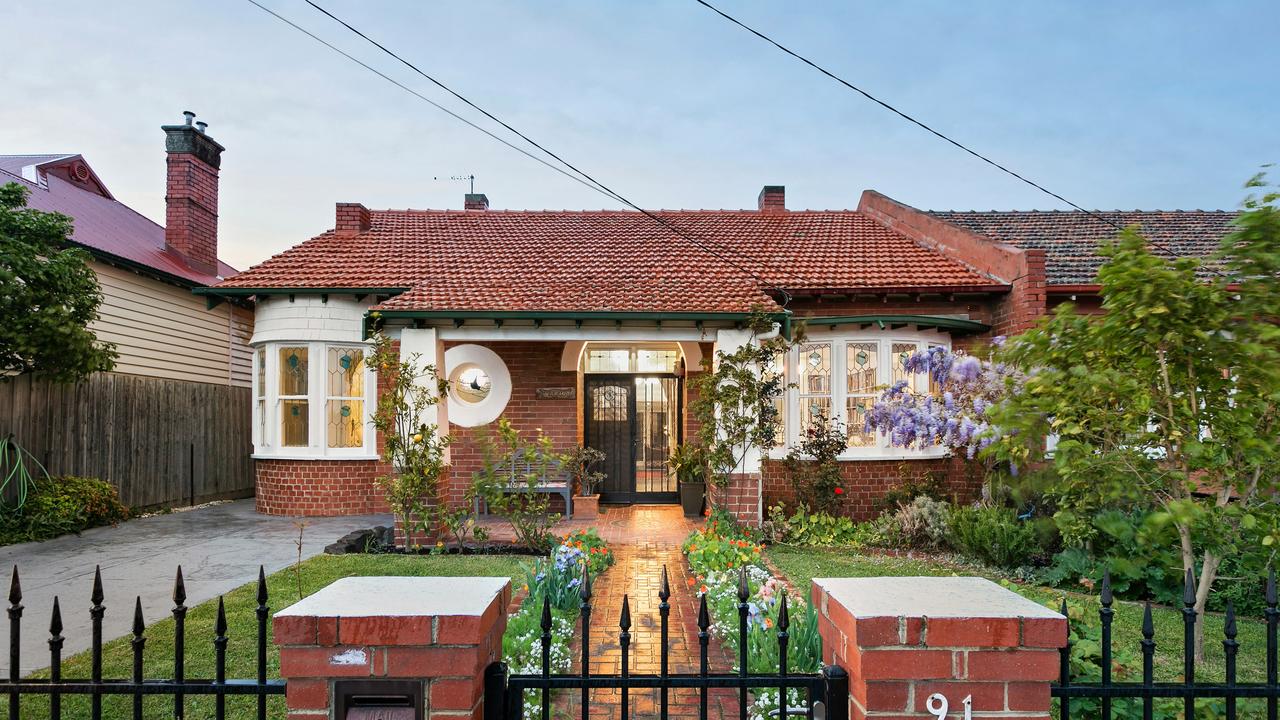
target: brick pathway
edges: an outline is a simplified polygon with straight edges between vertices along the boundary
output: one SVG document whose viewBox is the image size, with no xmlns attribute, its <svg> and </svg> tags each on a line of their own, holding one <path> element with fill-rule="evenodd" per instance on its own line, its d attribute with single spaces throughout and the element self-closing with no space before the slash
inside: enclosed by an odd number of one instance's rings
<svg viewBox="0 0 1280 720">
<path fill-rule="evenodd" d="M 628 596 L 632 620 L 629 671 L 638 674 L 660 673 L 660 577 L 665 564 L 671 589 L 669 624 L 669 672 L 698 672 L 699 650 L 697 619 L 698 602 L 679 544 L 701 522 L 684 518 L 678 506 L 636 506 L 627 508 L 610 508 L 596 525 L 615 552 L 616 564 L 594 584 L 592 624 L 588 647 L 592 649 L 591 670 L 593 674 L 620 674 L 621 654 L 618 637 L 623 594 Z M 709 690 L 709 717 L 715 720 L 739 717 L 736 690 Z M 621 720 L 619 690 L 598 690 L 592 693 L 590 717 Z M 630 718 L 657 718 L 659 713 L 658 690 L 633 689 L 630 693 Z M 698 717 L 698 692 L 694 690 L 671 690 L 669 696 L 669 717 L 683 719 Z M 555 700 L 555 713 L 560 718 L 580 718 L 580 691 L 565 691 Z M 711 672 L 729 672 L 734 660 L 714 636 L 709 649 Z M 574 672 L 579 672 L 582 638 L 576 637 L 573 642 Z"/>
</svg>

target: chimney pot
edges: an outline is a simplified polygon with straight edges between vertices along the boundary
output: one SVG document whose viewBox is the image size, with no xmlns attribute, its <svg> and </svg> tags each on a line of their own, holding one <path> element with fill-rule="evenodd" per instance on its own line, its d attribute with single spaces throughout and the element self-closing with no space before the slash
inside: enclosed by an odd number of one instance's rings
<svg viewBox="0 0 1280 720">
<path fill-rule="evenodd" d="M 758 196 L 758 210 L 763 213 L 785 212 L 785 187 L 780 185 L 774 186 L 765 185 Z"/>
<path fill-rule="evenodd" d="M 464 210 L 476 210 L 483 211 L 488 209 L 489 203 L 487 196 L 481 193 L 467 193 L 464 197 Z"/>
<path fill-rule="evenodd" d="M 189 111 L 182 111 L 185 119 L 185 124 L 189 126 L 191 125 L 196 115 L 194 112 L 187 110 Z"/>
<path fill-rule="evenodd" d="M 208 126 L 206 122 L 201 121 L 197 121 L 195 124 L 196 130 L 202 134 L 205 134 Z"/>
</svg>

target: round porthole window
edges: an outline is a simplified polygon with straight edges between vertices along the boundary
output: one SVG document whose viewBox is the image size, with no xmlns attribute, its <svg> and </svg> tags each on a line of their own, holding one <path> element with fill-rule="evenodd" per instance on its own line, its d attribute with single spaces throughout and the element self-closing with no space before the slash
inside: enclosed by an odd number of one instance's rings
<svg viewBox="0 0 1280 720">
<path fill-rule="evenodd" d="M 468 364 L 460 366 L 454 370 L 450 377 L 451 389 L 455 397 L 467 403 L 476 404 L 481 402 L 487 398 L 492 388 L 492 381 L 486 372 L 477 365 Z"/>
<path fill-rule="evenodd" d="M 497 353 L 487 347 L 471 344 L 452 347 L 445 354 L 445 370 L 448 383 L 448 412 L 450 424 L 466 427 L 473 427 L 485 425 L 496 420 L 506 408 L 511 396 L 511 378 L 507 367 Z"/>
</svg>

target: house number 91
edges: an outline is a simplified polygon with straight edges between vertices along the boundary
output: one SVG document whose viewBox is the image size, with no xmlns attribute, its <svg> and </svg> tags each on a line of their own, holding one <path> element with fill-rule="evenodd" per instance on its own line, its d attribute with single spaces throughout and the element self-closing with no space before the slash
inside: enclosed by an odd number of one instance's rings
<svg viewBox="0 0 1280 720">
<path fill-rule="evenodd" d="M 929 696 L 926 701 L 926 710 L 940 720 L 944 720 L 949 712 L 949 703 L 946 697 L 940 693 L 934 693 Z M 962 700 L 964 720 L 972 720 L 972 698 L 970 694 Z"/>
</svg>

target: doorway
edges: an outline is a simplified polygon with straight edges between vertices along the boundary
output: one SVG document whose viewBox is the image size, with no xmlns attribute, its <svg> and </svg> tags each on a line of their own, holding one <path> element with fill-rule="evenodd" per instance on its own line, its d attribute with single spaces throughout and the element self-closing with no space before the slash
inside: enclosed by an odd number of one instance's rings
<svg viewBox="0 0 1280 720">
<path fill-rule="evenodd" d="M 682 424 L 682 379 L 673 374 L 593 374 L 584 377 L 584 444 L 605 454 L 602 470 L 606 477 L 601 486 L 601 500 L 605 502 L 638 503 L 674 503 L 678 498 L 675 475 L 668 463 L 671 453 L 681 440 Z"/>
</svg>

